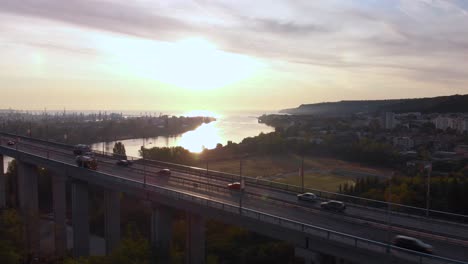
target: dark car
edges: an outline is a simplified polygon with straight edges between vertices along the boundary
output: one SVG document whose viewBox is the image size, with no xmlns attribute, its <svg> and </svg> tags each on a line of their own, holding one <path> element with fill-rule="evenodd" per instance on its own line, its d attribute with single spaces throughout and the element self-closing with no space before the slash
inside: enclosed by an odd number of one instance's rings
<svg viewBox="0 0 468 264">
<path fill-rule="evenodd" d="M 171 175 L 171 171 L 168 169 L 163 169 L 157 172 L 158 175 L 166 176 L 170 176 Z"/>
<path fill-rule="evenodd" d="M 429 254 L 433 254 L 433 247 L 430 245 L 425 243 L 418 239 L 411 237 L 399 235 L 393 239 L 393 245 L 399 247 L 407 249 L 424 253 Z"/>
<path fill-rule="evenodd" d="M 318 197 L 313 193 L 302 193 L 297 195 L 297 199 L 300 201 L 306 201 L 313 202 L 317 201 Z"/>
<path fill-rule="evenodd" d="M 132 165 L 133 164 L 132 161 L 126 160 L 118 160 L 116 163 L 117 165 L 127 167 Z"/>
<path fill-rule="evenodd" d="M 79 144 L 74 146 L 73 153 L 75 155 L 85 155 L 85 153 L 87 153 L 91 152 L 91 148 L 87 145 L 81 144 Z"/>
<path fill-rule="evenodd" d="M 11 146 L 15 145 L 15 141 L 11 140 L 10 139 L 7 143 L 7 145 Z"/>
<path fill-rule="evenodd" d="M 346 208 L 346 206 L 343 202 L 332 200 L 330 200 L 326 202 L 322 202 L 320 205 L 321 208 L 327 210 L 339 212 L 343 212 Z"/>
<path fill-rule="evenodd" d="M 241 183 L 239 182 L 233 182 L 235 183 L 231 183 L 227 185 L 227 188 L 231 190 L 240 190 L 241 188 Z"/>
</svg>

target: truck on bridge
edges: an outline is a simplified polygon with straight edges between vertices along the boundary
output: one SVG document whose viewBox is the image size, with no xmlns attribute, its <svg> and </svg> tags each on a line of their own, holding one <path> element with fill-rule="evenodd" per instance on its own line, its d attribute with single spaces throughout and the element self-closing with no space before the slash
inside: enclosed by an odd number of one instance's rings
<svg viewBox="0 0 468 264">
<path fill-rule="evenodd" d="M 76 163 L 78 167 L 81 167 L 94 170 L 97 170 L 97 160 L 92 156 L 82 155 L 80 155 L 76 157 Z"/>
</svg>

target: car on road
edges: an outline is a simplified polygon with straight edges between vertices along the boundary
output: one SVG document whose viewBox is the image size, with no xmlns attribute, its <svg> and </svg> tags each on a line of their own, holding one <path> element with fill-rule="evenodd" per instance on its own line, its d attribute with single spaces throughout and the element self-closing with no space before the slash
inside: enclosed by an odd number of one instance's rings
<svg viewBox="0 0 468 264">
<path fill-rule="evenodd" d="M 78 167 L 86 168 L 89 169 L 93 170 L 97 170 L 98 165 L 97 160 L 93 157 L 81 155 L 80 155 L 76 157 L 76 163 Z"/>
<path fill-rule="evenodd" d="M 132 161 L 126 160 L 118 160 L 116 163 L 117 165 L 125 167 L 131 166 L 133 163 Z"/>
<path fill-rule="evenodd" d="M 11 146 L 15 145 L 15 141 L 11 140 L 10 139 L 7 143 L 7 145 Z"/>
<path fill-rule="evenodd" d="M 418 239 L 412 237 L 400 235 L 396 235 L 392 242 L 394 246 L 400 247 L 402 248 L 420 252 L 428 254 L 433 254 L 433 247 L 430 245 L 425 243 Z"/>
<path fill-rule="evenodd" d="M 298 200 L 301 201 L 306 201 L 313 202 L 317 201 L 318 197 L 313 193 L 308 192 L 306 193 L 298 194 L 297 197 Z"/>
<path fill-rule="evenodd" d="M 320 205 L 321 208 L 327 210 L 339 212 L 343 212 L 346 208 L 346 205 L 342 202 L 334 200 L 328 200 L 330 201 L 322 202 Z"/>
<path fill-rule="evenodd" d="M 233 190 L 240 190 L 241 188 L 241 183 L 239 182 L 232 182 L 234 183 L 229 183 L 227 186 L 228 189 Z"/>
<path fill-rule="evenodd" d="M 159 175 L 164 176 L 170 176 L 171 174 L 171 173 L 170 169 L 162 169 L 156 173 Z"/>
<path fill-rule="evenodd" d="M 74 146 L 73 153 L 75 155 L 85 155 L 85 153 L 87 153 L 91 152 L 91 148 L 87 145 L 81 144 L 79 144 Z"/>
</svg>

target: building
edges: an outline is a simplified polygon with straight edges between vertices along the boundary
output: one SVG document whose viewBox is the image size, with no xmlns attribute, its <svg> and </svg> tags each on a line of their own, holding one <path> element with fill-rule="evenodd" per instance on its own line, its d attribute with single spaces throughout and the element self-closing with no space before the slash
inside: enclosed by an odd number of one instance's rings
<svg viewBox="0 0 468 264">
<path fill-rule="evenodd" d="M 452 123 L 452 119 L 450 117 L 442 116 L 437 116 L 437 117 L 432 120 L 432 121 L 436 128 L 437 129 L 445 130 L 450 127 Z"/>
<path fill-rule="evenodd" d="M 392 129 L 396 126 L 397 122 L 395 118 L 395 114 L 392 112 L 387 112 L 383 114 L 382 120 L 382 124 L 383 128 L 388 129 Z"/>
<path fill-rule="evenodd" d="M 393 140 L 393 146 L 397 148 L 402 151 L 404 151 L 411 150 L 414 146 L 414 142 L 411 138 L 407 137 L 394 137 Z"/>
<path fill-rule="evenodd" d="M 449 128 L 453 129 L 460 133 L 462 133 L 468 131 L 468 120 L 466 117 L 462 116 L 444 116 L 440 115 L 438 116 L 432 120 L 432 122 L 435 126 L 438 129 L 445 130 Z"/>
</svg>

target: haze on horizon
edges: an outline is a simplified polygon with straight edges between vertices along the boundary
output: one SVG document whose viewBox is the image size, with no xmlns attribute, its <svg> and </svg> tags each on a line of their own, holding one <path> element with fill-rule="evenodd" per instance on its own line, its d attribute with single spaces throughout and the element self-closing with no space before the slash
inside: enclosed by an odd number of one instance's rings
<svg viewBox="0 0 468 264">
<path fill-rule="evenodd" d="M 149 110 L 170 109 L 184 111 L 199 109 L 213 110 L 278 109 L 296 106 L 303 103 L 344 100 L 422 97 L 468 93 L 468 0 L 373 0 L 351 1 L 338 0 L 258 1 L 234 1 L 176 0 L 172 1 L 74 0 L 0 0 L 0 85 L 1 89 L 0 108 L 35 109 L 90 109 Z"/>
</svg>

